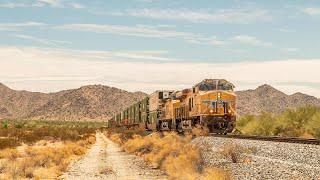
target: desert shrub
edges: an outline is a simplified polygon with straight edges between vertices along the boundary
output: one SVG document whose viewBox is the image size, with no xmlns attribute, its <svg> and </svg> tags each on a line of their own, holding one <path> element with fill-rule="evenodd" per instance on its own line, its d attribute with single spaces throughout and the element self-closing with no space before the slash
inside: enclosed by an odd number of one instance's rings
<svg viewBox="0 0 320 180">
<path fill-rule="evenodd" d="M 165 133 L 163 134 L 156 133 L 146 136 L 137 135 L 133 135 L 131 139 L 127 140 L 122 146 L 127 152 L 134 153 L 143 157 L 153 166 L 159 168 L 163 169 L 168 174 L 171 179 L 208 179 L 209 176 L 213 177 L 213 173 L 216 179 L 229 179 L 228 176 L 217 170 L 213 168 L 207 169 L 203 167 L 203 161 L 201 152 L 199 148 L 191 144 L 192 136 L 180 136 L 175 133 Z"/>
<path fill-rule="evenodd" d="M 8 127 L 8 121 L 2 121 L 1 125 L 2 123 L 2 128 L 7 129 Z"/>
<path fill-rule="evenodd" d="M 244 134 L 255 135 L 275 135 L 280 136 L 301 137 L 320 138 L 319 121 L 320 123 L 320 108 L 312 106 L 305 106 L 295 109 L 288 109 L 284 112 L 278 115 L 273 115 L 269 113 L 262 113 L 261 115 L 255 116 L 247 115 L 240 118 L 237 122 L 237 129 L 240 133 Z"/>
<path fill-rule="evenodd" d="M 115 133 L 117 134 L 112 134 L 110 137 L 111 140 L 121 145 L 125 142 L 125 136 L 124 138 L 123 134 Z"/>
<path fill-rule="evenodd" d="M 175 152 L 166 158 L 163 164 L 163 167 L 167 173 L 171 178 L 180 179 L 194 179 L 200 176 L 201 168 L 203 161 L 202 163 L 202 158 L 200 153 L 198 149 L 194 146 L 189 144 L 187 144 L 180 150 Z"/>
<path fill-rule="evenodd" d="M 5 160 L 6 165 L 4 167 L 0 167 L 1 172 L 5 175 L 6 179 L 22 179 L 26 178 L 31 179 L 56 179 L 62 172 L 66 170 L 68 166 L 72 159 L 81 155 L 85 154 L 87 149 L 95 142 L 95 138 L 91 136 L 86 139 L 81 140 L 77 141 L 66 141 L 61 144 L 53 146 L 28 146 L 24 149 L 24 153 L 20 154 L 16 149 L 5 149 L 0 152 L 1 158 Z M 3 162 L 2 159 L 0 162 Z"/>
<path fill-rule="evenodd" d="M 21 155 L 18 150 L 14 149 L 12 149 L 6 148 L 8 149 L 1 150 L 0 153 L 0 159 L 4 158 L 5 159 L 14 160 L 21 156 Z"/>
<path fill-rule="evenodd" d="M 19 145 L 20 145 L 20 141 L 19 143 L 18 140 L 14 138 L 0 138 L 0 150 L 2 149 L 15 147 Z"/>
<path fill-rule="evenodd" d="M 208 136 L 209 134 L 209 129 L 206 127 L 202 127 L 198 125 L 196 127 L 192 129 L 192 135 L 196 137 L 203 136 Z"/>
<path fill-rule="evenodd" d="M 247 162 L 249 161 L 249 157 L 245 155 L 248 154 L 250 154 L 255 152 L 255 149 L 249 148 L 244 147 L 238 144 L 230 142 L 226 143 L 220 148 L 220 153 L 228 159 L 230 159 L 232 163 Z"/>
<path fill-rule="evenodd" d="M 240 130 L 240 131 L 245 134 L 260 135 L 275 135 L 275 118 L 269 113 L 268 113 L 265 112 L 260 115 L 256 117 L 254 116 L 245 116 L 240 119 L 237 123 L 237 128 L 242 130 Z"/>
<path fill-rule="evenodd" d="M 232 178 L 229 172 L 228 172 L 224 170 L 222 170 L 218 168 L 213 167 L 209 167 L 205 169 L 203 174 L 205 174 L 202 177 L 203 180 L 228 180 L 232 179 Z"/>
<path fill-rule="evenodd" d="M 5 121 L 1 122 L 9 124 L 5 127 L 0 127 L 0 149 L 3 149 L 17 146 L 21 143 L 32 144 L 36 142 L 41 140 L 72 141 L 78 141 L 82 139 L 86 139 L 92 135 L 90 134 L 94 134 L 98 127 L 94 126 L 89 123 L 80 123 L 80 125 L 74 123 L 64 122 L 66 124 L 60 123 L 56 124 L 51 122 L 38 122 L 30 121 L 32 122 L 20 121 L 16 121 Z"/>
<path fill-rule="evenodd" d="M 315 113 L 312 117 L 311 120 L 306 123 L 305 127 L 307 132 L 313 136 L 314 137 L 320 138 L 320 112 Z"/>
</svg>

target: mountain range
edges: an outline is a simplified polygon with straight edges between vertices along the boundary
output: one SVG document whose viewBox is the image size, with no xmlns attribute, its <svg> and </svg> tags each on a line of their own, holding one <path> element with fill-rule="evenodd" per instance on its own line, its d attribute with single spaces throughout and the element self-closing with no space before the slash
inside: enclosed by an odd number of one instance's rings
<svg viewBox="0 0 320 180">
<path fill-rule="evenodd" d="M 142 92 L 130 92 L 115 88 L 101 85 L 94 85 L 84 86 L 77 89 L 66 90 L 54 93 L 44 93 L 14 90 L 0 83 L 0 119 L 8 118 L 9 119 L 35 119 L 40 120 L 44 119 L 49 120 L 105 120 L 111 117 L 122 109 L 142 99 L 148 95 Z M 238 97 L 237 108 L 239 115 L 250 114 L 258 114 L 264 111 L 275 113 L 279 113 L 283 111 L 287 108 L 295 108 L 307 104 L 320 106 L 320 99 L 305 94 L 299 93 L 288 95 L 276 89 L 269 85 L 263 85 L 253 90 L 236 91 Z"/>
</svg>

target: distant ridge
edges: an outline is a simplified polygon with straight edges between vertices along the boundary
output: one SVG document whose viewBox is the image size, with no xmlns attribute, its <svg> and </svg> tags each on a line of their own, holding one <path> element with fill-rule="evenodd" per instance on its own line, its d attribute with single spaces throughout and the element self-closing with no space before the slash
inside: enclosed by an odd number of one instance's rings
<svg viewBox="0 0 320 180">
<path fill-rule="evenodd" d="M 19 118 L 24 119 L 35 119 L 39 120 L 43 119 L 48 120 L 104 120 L 108 119 L 121 110 L 147 96 L 147 94 L 139 91 L 137 92 L 129 92 L 113 87 L 101 85 L 93 85 L 83 86 L 77 89 L 66 90 L 54 93 L 44 93 L 13 90 L 1 83 L 0 84 L 0 119 L 8 118 L 13 119 Z M 237 105 L 239 115 L 250 114 L 258 114 L 264 111 L 275 113 L 279 113 L 283 111 L 287 108 L 295 108 L 307 104 L 320 106 L 320 100 L 315 97 L 298 92 L 291 95 L 287 95 L 269 85 L 265 84 L 253 90 L 237 91 L 238 100 Z"/>
<path fill-rule="evenodd" d="M 264 111 L 274 113 L 279 113 L 283 112 L 286 108 L 294 108 L 299 107 L 305 105 L 311 105 L 320 106 L 320 99 L 313 96 L 308 95 L 298 92 L 291 95 L 288 95 L 280 91 L 269 85 L 265 84 L 260 86 L 253 90 L 248 90 L 240 91 L 236 92 L 238 99 L 237 105 L 238 107 L 238 111 L 239 115 L 250 114 L 259 114 Z"/>
<path fill-rule="evenodd" d="M 0 119 L 9 118 L 37 119 L 56 120 L 105 120 L 111 117 L 115 113 L 128 106 L 144 98 L 147 94 L 140 92 L 133 93 L 111 87 L 100 85 L 94 85 L 84 86 L 77 89 L 66 90 L 55 93 L 40 93 L 24 91 L 18 91 L 8 88 L 4 88 L 0 84 Z"/>
</svg>

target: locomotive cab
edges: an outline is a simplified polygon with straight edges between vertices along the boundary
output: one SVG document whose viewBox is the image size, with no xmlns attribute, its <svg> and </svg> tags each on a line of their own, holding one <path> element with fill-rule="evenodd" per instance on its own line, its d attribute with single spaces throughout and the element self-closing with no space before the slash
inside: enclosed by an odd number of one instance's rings
<svg viewBox="0 0 320 180">
<path fill-rule="evenodd" d="M 234 85 L 231 83 L 223 79 L 206 79 L 193 87 L 193 92 L 198 96 L 198 104 L 196 112 L 200 115 L 200 123 L 208 128 L 210 132 L 217 133 L 228 133 L 232 131 L 234 127 L 235 123 L 236 111 L 235 113 L 236 105 L 236 96 L 234 92 Z"/>
</svg>

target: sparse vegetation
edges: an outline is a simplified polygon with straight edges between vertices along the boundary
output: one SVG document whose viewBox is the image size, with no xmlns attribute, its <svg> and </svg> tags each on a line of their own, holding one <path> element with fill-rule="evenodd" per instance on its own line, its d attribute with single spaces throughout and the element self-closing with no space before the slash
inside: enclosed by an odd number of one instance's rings
<svg viewBox="0 0 320 180">
<path fill-rule="evenodd" d="M 320 138 L 320 108 L 312 106 L 306 106 L 295 109 L 288 109 L 284 112 L 278 115 L 274 115 L 269 113 L 263 113 L 257 116 L 249 115 L 244 116 L 240 118 L 237 122 L 237 129 L 239 133 L 246 134 L 254 135 L 285 136 L 295 137 L 314 138 Z"/>
<path fill-rule="evenodd" d="M 227 142 L 221 147 L 220 152 L 222 155 L 231 160 L 232 163 L 238 163 L 243 162 L 247 163 L 252 160 L 250 158 L 244 154 L 250 154 L 255 152 L 255 149 L 250 148 L 246 148 L 235 143 L 229 142 Z"/>
<path fill-rule="evenodd" d="M 103 124 L 94 122 L 67 122 L 59 121 L 55 122 L 49 121 L 18 121 L 14 120 L 10 121 L 6 120 L 1 123 L 6 125 L 0 128 L 0 149 L 11 148 L 20 145 L 21 143 L 32 144 L 41 140 L 56 141 L 76 141 L 88 138 L 91 134 L 95 133 L 96 129 L 101 128 Z"/>
<path fill-rule="evenodd" d="M 136 135 L 132 135 L 130 139 L 124 139 L 124 135 L 117 134 L 115 138 L 115 135 L 111 135 L 111 139 L 114 139 L 118 143 L 122 144 L 123 149 L 128 152 L 141 156 L 147 161 L 154 167 L 163 169 L 168 175 L 172 179 L 230 179 L 229 173 L 219 169 L 210 167 L 204 167 L 201 150 L 197 147 L 190 143 L 192 139 L 192 135 L 184 136 L 180 136 L 175 133 L 166 133 L 162 134 L 156 133 L 146 136 Z"/>
<path fill-rule="evenodd" d="M 61 173 L 65 171 L 72 160 L 86 153 L 86 150 L 95 142 L 95 138 L 93 135 L 98 127 L 96 124 L 84 123 L 71 123 L 51 122 L 47 124 L 42 121 L 2 121 L 2 126 L 0 129 L 0 179 L 22 179 L 26 178 L 31 179 L 56 179 Z"/>
</svg>

